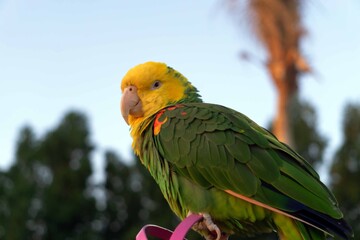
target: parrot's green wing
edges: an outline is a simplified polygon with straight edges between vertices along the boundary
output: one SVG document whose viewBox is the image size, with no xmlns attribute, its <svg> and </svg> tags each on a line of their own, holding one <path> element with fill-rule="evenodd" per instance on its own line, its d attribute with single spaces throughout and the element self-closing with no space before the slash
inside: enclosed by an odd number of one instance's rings
<svg viewBox="0 0 360 240">
<path fill-rule="evenodd" d="M 155 146 L 163 159 L 169 162 L 171 170 L 186 178 L 191 182 L 208 189 L 215 188 L 226 191 L 230 191 L 254 200 L 275 209 L 278 209 L 325 230 L 340 234 L 344 231 L 343 227 L 342 215 L 332 194 L 320 181 L 318 175 L 304 159 L 286 145 L 280 142 L 270 133 L 240 113 L 222 106 L 203 103 L 180 104 L 166 109 L 158 113 L 154 119 L 153 132 Z"/>
</svg>

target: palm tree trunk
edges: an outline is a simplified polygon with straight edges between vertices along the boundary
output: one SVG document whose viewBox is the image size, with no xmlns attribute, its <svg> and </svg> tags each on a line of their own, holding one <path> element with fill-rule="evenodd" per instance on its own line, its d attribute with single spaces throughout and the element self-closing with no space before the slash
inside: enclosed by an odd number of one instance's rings
<svg viewBox="0 0 360 240">
<path fill-rule="evenodd" d="M 268 70 L 271 76 L 274 85 L 277 91 L 277 107 L 275 119 L 273 125 L 273 133 L 277 136 L 279 140 L 293 146 L 292 132 L 291 132 L 289 111 L 294 98 L 296 97 L 298 90 L 297 82 L 298 76 L 298 72 L 293 60 L 283 56 L 278 58 L 282 60 L 273 60 L 268 64 Z M 290 61 L 286 62 L 281 59 L 289 59 Z M 274 53 L 270 56 L 277 56 Z"/>
</svg>

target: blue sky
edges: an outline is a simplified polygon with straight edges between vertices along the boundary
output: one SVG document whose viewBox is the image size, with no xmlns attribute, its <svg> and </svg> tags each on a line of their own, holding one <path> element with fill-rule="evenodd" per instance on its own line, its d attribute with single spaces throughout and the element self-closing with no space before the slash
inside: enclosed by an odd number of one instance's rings
<svg viewBox="0 0 360 240">
<path fill-rule="evenodd" d="M 121 79 L 128 69 L 137 64 L 151 60 L 165 62 L 181 72 L 199 89 L 205 101 L 217 103 L 231 107 L 246 114 L 261 125 L 267 125 L 274 113 L 276 96 L 268 76 L 260 62 L 264 60 L 264 52 L 245 28 L 239 28 L 220 0 L 147 1 L 143 0 L 130 1 L 104 0 L 1 0 L 0 5 L 0 107 L 1 111 L 0 132 L 0 167 L 7 169 L 13 161 L 14 149 L 19 127 L 30 124 L 38 137 L 57 125 L 64 113 L 71 109 L 81 110 L 89 117 L 92 139 L 97 146 L 94 156 L 96 169 L 101 169 L 104 149 L 114 149 L 127 161 L 130 157 L 130 139 L 129 130 L 122 118 L 119 110 L 120 92 L 119 87 Z M 303 78 L 301 82 L 301 96 L 314 104 L 317 110 L 320 130 L 329 140 L 329 157 L 341 141 L 341 130 L 342 110 L 347 101 L 360 101 L 360 14 L 360 5 L 356 0 L 348 1 L 333 0 L 307 3 L 304 23 L 309 32 L 302 45 L 306 56 L 315 70 L 314 74 Z M 238 53 L 243 50 L 253 53 L 259 60 L 252 63 L 241 61 Z"/>
</svg>

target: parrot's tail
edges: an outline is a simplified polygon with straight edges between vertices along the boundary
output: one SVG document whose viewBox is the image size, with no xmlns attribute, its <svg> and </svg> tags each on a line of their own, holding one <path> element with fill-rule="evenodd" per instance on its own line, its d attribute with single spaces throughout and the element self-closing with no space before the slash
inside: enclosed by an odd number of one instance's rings
<svg viewBox="0 0 360 240">
<path fill-rule="evenodd" d="M 326 239 L 326 235 L 324 232 L 317 229 L 301 222 L 297 221 L 296 220 L 296 224 L 301 235 L 304 240 L 324 240 Z"/>
<path fill-rule="evenodd" d="M 302 222 L 288 217 L 280 214 L 274 214 L 274 219 L 273 217 L 274 222 L 277 227 L 277 232 L 280 240 L 325 240 L 326 238 L 326 233 L 318 228 L 314 227 Z"/>
<path fill-rule="evenodd" d="M 287 213 L 273 213 L 273 219 L 276 226 L 279 235 L 281 240 L 289 239 L 294 240 L 322 240 L 327 239 L 328 236 L 332 236 L 336 235 L 342 239 L 346 240 L 353 239 L 353 233 L 351 227 L 346 223 L 344 219 L 335 219 L 325 214 L 314 211 L 308 210 L 307 214 L 312 213 L 310 216 L 304 215 L 302 212 L 291 215 Z"/>
</svg>

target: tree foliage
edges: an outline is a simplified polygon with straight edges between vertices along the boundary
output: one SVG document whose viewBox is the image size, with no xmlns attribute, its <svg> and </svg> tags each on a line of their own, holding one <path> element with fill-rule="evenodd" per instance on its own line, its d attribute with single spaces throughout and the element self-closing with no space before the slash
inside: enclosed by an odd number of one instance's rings
<svg viewBox="0 0 360 240">
<path fill-rule="evenodd" d="M 2 197 L 0 199 L 0 239 L 25 239 L 33 234 L 37 230 L 34 226 L 34 221 L 36 213 L 36 199 L 38 191 L 38 184 L 36 174 L 36 165 L 37 143 L 34 135 L 30 127 L 24 127 L 20 132 L 15 155 L 16 164 L 7 171 L 0 174 L 0 193 Z"/>
<path fill-rule="evenodd" d="M 79 239 L 80 237 L 88 239 L 92 239 L 93 231 L 91 224 L 95 217 L 95 198 L 90 193 L 88 182 L 92 172 L 90 160 L 91 154 L 93 147 L 90 141 L 89 130 L 85 116 L 79 113 L 70 112 L 64 117 L 60 124 L 55 130 L 48 132 L 41 142 L 39 153 L 39 161 L 41 162 L 46 179 L 46 184 L 42 190 L 41 197 L 43 206 L 39 212 L 39 217 L 44 224 L 45 229 L 44 238 L 61 239 Z"/>
<path fill-rule="evenodd" d="M 92 225 L 96 215 L 95 199 L 89 188 L 89 178 L 92 173 L 90 161 L 90 154 L 93 148 L 90 142 L 89 131 L 85 116 L 79 113 L 70 112 L 62 120 L 59 126 L 49 132 L 41 139 L 36 139 L 30 127 L 24 128 L 20 133 L 15 156 L 15 163 L 8 171 L 1 174 L 1 193 L 4 197 L 1 201 L 0 218 L 4 227 L 0 232 L 0 239 L 78 239 L 82 238 L 95 239 L 96 235 Z"/>
<path fill-rule="evenodd" d="M 293 138 L 293 148 L 310 163 L 315 167 L 318 167 L 323 161 L 324 155 L 324 151 L 326 147 L 327 143 L 327 139 L 321 134 L 318 128 L 317 116 L 315 109 L 310 102 L 301 99 L 297 96 L 292 102 L 289 110 L 290 128 Z"/>
<path fill-rule="evenodd" d="M 129 166 L 124 164 L 114 152 L 107 151 L 106 155 L 106 177 L 104 190 L 106 195 L 104 215 L 106 223 L 103 234 L 104 239 L 119 239 L 119 235 L 124 239 L 133 239 L 142 226 L 150 222 L 156 224 L 168 226 L 173 222 L 174 216 L 165 202 L 157 186 L 152 178 L 146 170 L 140 165 L 139 161 L 135 161 L 133 165 Z"/>
<path fill-rule="evenodd" d="M 341 145 L 334 155 L 332 168 L 331 169 L 331 186 L 336 197 L 340 203 L 340 206 L 345 216 L 349 223 L 353 228 L 355 236 L 360 236 L 360 192 L 359 188 L 360 176 L 360 104 L 348 104 L 345 109 L 343 124 L 343 141 Z"/>
</svg>

